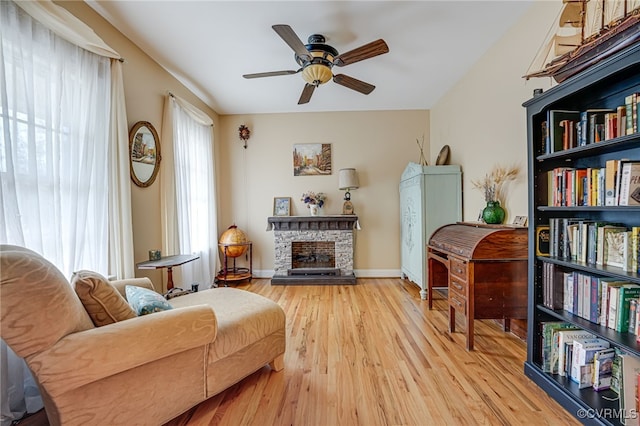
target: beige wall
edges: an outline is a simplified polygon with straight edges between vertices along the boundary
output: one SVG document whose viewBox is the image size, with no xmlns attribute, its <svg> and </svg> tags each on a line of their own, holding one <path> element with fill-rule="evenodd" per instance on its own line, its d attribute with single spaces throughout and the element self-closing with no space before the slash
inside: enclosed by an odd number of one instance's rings
<svg viewBox="0 0 640 426">
<path fill-rule="evenodd" d="M 532 97 L 533 88 L 550 88 L 550 78 L 537 78 L 528 81 L 522 78 L 547 34 L 550 25 L 555 19 L 562 3 L 558 1 L 537 1 L 518 23 L 507 32 L 481 59 L 436 105 L 431 111 L 431 151 L 447 143 L 451 148 L 451 163 L 463 165 L 463 216 L 466 221 L 477 221 L 479 212 L 486 204 L 482 193 L 473 187 L 471 181 L 481 179 L 497 165 L 507 166 L 516 165 L 520 168 L 519 177 L 507 186 L 506 222 L 510 223 L 516 215 L 527 215 L 527 189 L 526 116 L 522 103 Z"/>
<path fill-rule="evenodd" d="M 245 230 L 254 244 L 254 272 L 259 276 L 269 275 L 273 267 L 273 234 L 266 231 L 267 217 L 272 215 L 273 196 L 291 196 L 293 203 L 293 214 L 304 215 L 309 213 L 299 197 L 306 190 L 327 192 L 328 198 L 325 214 L 340 214 L 343 193 L 337 189 L 337 170 L 344 167 L 356 167 L 362 187 L 352 192 L 352 199 L 363 229 L 357 232 L 355 266 L 357 276 L 398 276 L 400 271 L 399 210 L 398 182 L 407 162 L 420 160 L 416 139 L 424 136 L 428 161 L 432 165 L 442 145 L 451 146 L 451 164 L 461 164 L 463 171 L 464 220 L 475 220 L 484 203 L 482 193 L 472 188 L 470 180 L 480 178 L 496 164 L 521 166 L 521 177 L 509 187 L 506 206 L 510 222 L 515 215 L 525 215 L 527 210 L 526 181 L 526 123 L 522 102 L 529 98 L 534 88 L 549 88 L 550 79 L 537 79 L 527 82 L 521 79 L 557 14 L 560 2 L 539 1 L 474 67 L 431 111 L 348 112 L 219 116 L 127 39 L 82 2 L 59 2 L 89 25 L 126 59 L 124 72 L 129 128 L 139 120 L 149 121 L 155 126 L 161 137 L 163 100 L 168 90 L 184 98 L 208 113 L 215 121 L 215 148 L 220 213 L 218 222 L 220 233 L 233 223 Z M 159 180 L 150 187 L 139 188 L 132 184 L 132 207 L 134 231 L 135 262 L 146 260 L 148 249 L 161 247 Z M 319 177 L 294 177 L 292 171 L 292 146 L 296 143 L 332 143 L 333 175 Z M 240 124 L 246 124 L 252 132 L 246 151 L 236 133 Z M 150 276 L 157 284 L 160 272 L 137 271 L 137 276 Z"/>
<path fill-rule="evenodd" d="M 221 136 L 216 142 L 217 148 L 220 180 L 218 188 L 221 202 L 221 231 L 234 223 L 246 232 L 254 244 L 254 271 L 256 275 L 271 276 L 273 268 L 273 232 L 266 232 L 267 218 L 273 214 L 273 196 L 292 197 L 292 215 L 309 215 L 308 210 L 300 198 L 304 191 L 325 192 L 328 197 L 324 210 L 325 214 L 341 214 L 344 192 L 338 189 L 338 172 L 340 168 L 353 167 L 357 170 L 361 188 L 352 191 L 352 200 L 362 228 L 356 235 L 356 242 L 354 267 L 357 276 L 400 276 L 399 204 L 398 186 L 401 174 L 409 161 L 419 161 L 419 151 L 416 141 L 425 135 L 425 153 L 428 153 L 429 115 L 427 110 L 417 111 L 351 112 L 244 115 L 221 116 Z M 292 151 L 295 143 L 330 143 L 332 147 L 332 174 L 328 176 L 293 176 Z M 243 123 L 252 130 L 246 151 L 238 136 L 238 128 Z"/>
</svg>

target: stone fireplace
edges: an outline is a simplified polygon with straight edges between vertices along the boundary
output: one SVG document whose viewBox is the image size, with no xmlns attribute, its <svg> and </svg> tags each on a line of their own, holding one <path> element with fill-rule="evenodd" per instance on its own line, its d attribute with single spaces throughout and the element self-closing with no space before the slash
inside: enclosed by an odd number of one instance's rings
<svg viewBox="0 0 640 426">
<path fill-rule="evenodd" d="M 268 218 L 269 229 L 274 231 L 275 258 L 272 284 L 355 284 L 355 276 L 353 270 L 354 228 L 357 223 L 357 216 L 341 215 L 337 216 L 295 216 L 273 217 Z"/>
</svg>

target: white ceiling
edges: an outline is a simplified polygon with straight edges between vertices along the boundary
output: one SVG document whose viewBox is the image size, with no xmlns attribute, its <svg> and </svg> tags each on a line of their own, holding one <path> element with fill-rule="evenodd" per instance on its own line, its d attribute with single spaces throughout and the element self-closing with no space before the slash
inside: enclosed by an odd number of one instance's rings
<svg viewBox="0 0 640 426">
<path fill-rule="evenodd" d="M 87 0 L 88 4 L 217 112 L 221 114 L 428 109 L 521 17 L 534 0 L 488 1 L 170 1 L 106 1 Z M 368 96 L 329 81 L 317 89 L 307 105 L 296 105 L 304 84 L 300 74 L 245 80 L 242 74 L 297 69 L 292 49 L 270 28 L 275 24 L 288 24 L 306 45 L 309 34 L 320 33 L 340 54 L 380 38 L 386 40 L 390 53 L 333 70 L 375 85 L 376 89 Z"/>
</svg>

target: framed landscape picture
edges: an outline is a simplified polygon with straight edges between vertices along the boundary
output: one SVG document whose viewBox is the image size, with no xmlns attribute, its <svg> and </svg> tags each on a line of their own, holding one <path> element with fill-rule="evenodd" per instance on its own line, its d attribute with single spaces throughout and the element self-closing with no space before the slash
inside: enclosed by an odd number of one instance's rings
<svg viewBox="0 0 640 426">
<path fill-rule="evenodd" d="M 294 176 L 332 175 L 332 163 L 331 144 L 324 144 L 318 143 L 316 144 L 294 144 L 293 149 L 293 164 Z"/>
<path fill-rule="evenodd" d="M 291 210 L 291 197 L 275 197 L 273 207 L 273 216 L 290 216 Z"/>
</svg>

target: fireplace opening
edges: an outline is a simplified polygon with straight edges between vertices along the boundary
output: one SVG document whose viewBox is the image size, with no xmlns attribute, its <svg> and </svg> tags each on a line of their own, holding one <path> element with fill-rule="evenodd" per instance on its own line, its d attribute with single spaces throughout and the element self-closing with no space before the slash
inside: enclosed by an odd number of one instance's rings
<svg viewBox="0 0 640 426">
<path fill-rule="evenodd" d="M 303 241 L 301 242 L 292 242 L 292 269 L 329 268 L 335 268 L 335 242 L 319 241 Z"/>
</svg>

